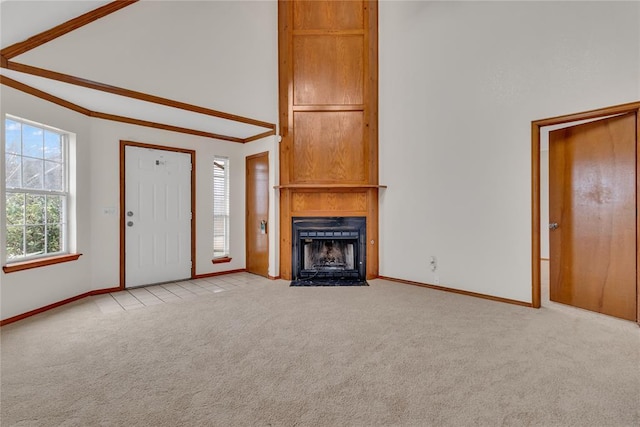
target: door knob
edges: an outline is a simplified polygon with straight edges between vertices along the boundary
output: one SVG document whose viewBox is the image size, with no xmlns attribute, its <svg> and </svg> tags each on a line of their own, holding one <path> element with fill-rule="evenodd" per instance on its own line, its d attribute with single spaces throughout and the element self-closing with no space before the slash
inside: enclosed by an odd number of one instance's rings
<svg viewBox="0 0 640 427">
<path fill-rule="evenodd" d="M 130 222 L 127 222 L 127 226 L 131 227 L 131 225 L 132 227 L 134 223 L 132 221 L 128 221 Z"/>
<path fill-rule="evenodd" d="M 127 216 L 131 217 L 132 215 L 133 217 L 133 212 L 132 211 L 128 211 L 127 214 Z"/>
<path fill-rule="evenodd" d="M 554 223 L 556 222 L 552 223 L 549 223 L 549 228 L 550 230 L 554 230 L 558 228 L 559 227 L 558 223 Z"/>
</svg>

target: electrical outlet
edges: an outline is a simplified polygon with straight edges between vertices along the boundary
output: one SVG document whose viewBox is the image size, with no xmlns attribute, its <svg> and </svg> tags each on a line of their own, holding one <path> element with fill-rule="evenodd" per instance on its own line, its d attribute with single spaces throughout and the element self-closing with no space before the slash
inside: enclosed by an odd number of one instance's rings
<svg viewBox="0 0 640 427">
<path fill-rule="evenodd" d="M 429 263 L 431 271 L 434 272 L 437 270 L 437 260 L 436 256 L 432 256 L 430 257 L 430 261 Z"/>
</svg>

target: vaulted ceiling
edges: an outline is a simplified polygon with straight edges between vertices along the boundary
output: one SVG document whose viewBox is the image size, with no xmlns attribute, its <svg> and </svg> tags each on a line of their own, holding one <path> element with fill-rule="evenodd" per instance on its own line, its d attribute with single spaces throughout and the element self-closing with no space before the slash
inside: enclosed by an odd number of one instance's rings
<svg viewBox="0 0 640 427">
<path fill-rule="evenodd" d="M 277 29 L 275 25 L 277 10 L 276 2 L 158 1 L 117 2 L 127 7 L 114 7 L 116 2 L 94 1 L 5 1 L 0 4 L 2 63 L 2 82 L 24 91 L 24 85 L 52 96 L 56 99 L 70 102 L 86 114 L 97 117 L 158 127 L 238 142 L 247 142 L 262 136 L 274 134 L 277 116 Z M 13 50 L 16 45 L 57 26 L 100 8 L 111 9 L 102 17 L 24 52 Z"/>
</svg>

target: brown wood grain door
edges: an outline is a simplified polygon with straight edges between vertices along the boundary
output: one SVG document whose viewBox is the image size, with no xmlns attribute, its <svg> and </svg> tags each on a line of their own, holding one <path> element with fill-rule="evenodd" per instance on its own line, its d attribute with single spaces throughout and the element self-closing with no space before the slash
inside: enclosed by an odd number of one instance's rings
<svg viewBox="0 0 640 427">
<path fill-rule="evenodd" d="M 246 157 L 246 268 L 248 272 L 268 277 L 269 250 L 268 237 L 269 230 L 267 225 L 268 219 L 269 195 L 269 167 L 268 152 Z"/>
<path fill-rule="evenodd" d="M 549 141 L 550 300 L 629 320 L 636 320 L 636 134 L 636 114 L 627 114 L 596 121 L 550 132 Z"/>
</svg>

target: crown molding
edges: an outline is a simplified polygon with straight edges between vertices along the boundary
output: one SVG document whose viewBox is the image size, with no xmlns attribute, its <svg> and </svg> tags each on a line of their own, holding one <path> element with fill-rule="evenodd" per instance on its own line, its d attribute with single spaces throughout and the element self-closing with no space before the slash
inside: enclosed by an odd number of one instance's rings
<svg viewBox="0 0 640 427">
<path fill-rule="evenodd" d="M 114 86 L 108 84 L 11 61 L 12 58 L 42 45 L 52 40 L 139 1 L 140 0 L 118 0 L 93 10 L 23 41 L 10 46 L 0 51 L 0 67 L 10 70 L 125 97 L 227 120 L 269 129 L 267 132 L 263 132 L 247 138 L 229 136 L 126 117 L 93 111 L 4 76 L 0 76 L 1 83 L 89 116 L 126 123 L 235 142 L 243 143 L 253 141 L 271 135 L 275 135 L 276 124 L 271 123 L 165 98 Z"/>
<path fill-rule="evenodd" d="M 3 75 L 0 75 L 0 84 L 7 86 L 74 111 L 89 117 L 146 127 L 209 138 L 238 143 L 243 143 L 247 142 L 245 139 L 241 138 L 176 126 L 133 118 L 94 111 L 68 101 Z"/>
<path fill-rule="evenodd" d="M 275 130 L 275 124 L 270 123 L 203 107 L 145 93 L 122 88 L 91 80 L 24 64 L 8 61 L 6 69 L 58 81 L 69 84 L 83 87 L 134 99 L 188 111 L 237 122 Z"/>
<path fill-rule="evenodd" d="M 8 60 L 40 46 L 48 42 L 86 25 L 94 21 L 111 14 L 121 9 L 139 1 L 140 0 L 117 0 L 95 9 L 38 34 L 31 37 L 21 42 L 16 43 L 1 50 L 0 54 Z"/>
</svg>

